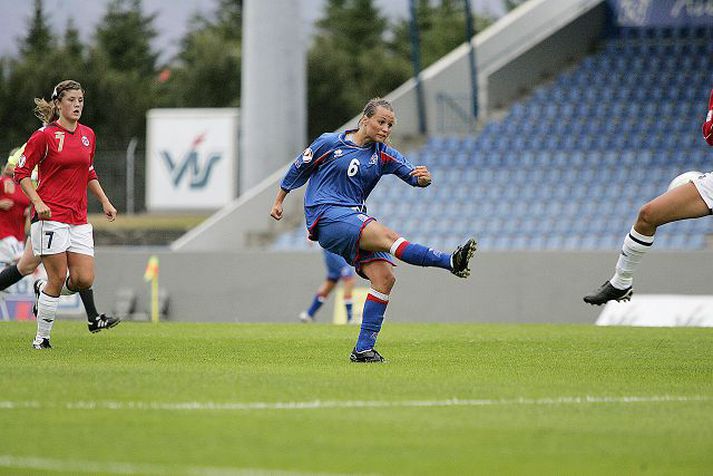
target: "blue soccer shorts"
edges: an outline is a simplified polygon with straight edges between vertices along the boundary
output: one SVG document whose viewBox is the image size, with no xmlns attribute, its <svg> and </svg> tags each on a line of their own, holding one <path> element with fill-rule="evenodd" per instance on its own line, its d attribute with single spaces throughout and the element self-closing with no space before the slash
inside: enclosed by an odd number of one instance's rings
<svg viewBox="0 0 713 476">
<path fill-rule="evenodd" d="M 369 223 L 376 219 L 349 207 L 334 207 L 326 208 L 310 231 L 312 237 L 317 239 L 320 245 L 325 249 L 341 256 L 350 264 L 354 266 L 360 276 L 365 277 L 361 271 L 361 265 L 373 261 L 385 261 L 394 265 L 389 252 L 373 252 L 360 249 L 359 242 L 363 228 Z"/>
</svg>

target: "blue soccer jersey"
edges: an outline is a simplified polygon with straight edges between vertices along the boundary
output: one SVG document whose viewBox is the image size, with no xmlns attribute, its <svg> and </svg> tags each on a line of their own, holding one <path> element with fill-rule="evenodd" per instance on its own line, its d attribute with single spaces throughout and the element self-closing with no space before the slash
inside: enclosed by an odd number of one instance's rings
<svg viewBox="0 0 713 476">
<path fill-rule="evenodd" d="M 287 192 L 300 187 L 308 181 L 304 202 L 307 227 L 311 229 L 328 206 L 364 207 L 366 199 L 378 182 L 382 175 L 393 174 L 412 186 L 418 186 L 418 178 L 409 174 L 414 170 L 414 166 L 397 150 L 382 143 L 369 143 L 361 148 L 344 137 L 356 130 L 350 130 L 340 133 L 325 133 L 315 140 L 291 165 L 281 184 L 281 188 Z"/>
</svg>

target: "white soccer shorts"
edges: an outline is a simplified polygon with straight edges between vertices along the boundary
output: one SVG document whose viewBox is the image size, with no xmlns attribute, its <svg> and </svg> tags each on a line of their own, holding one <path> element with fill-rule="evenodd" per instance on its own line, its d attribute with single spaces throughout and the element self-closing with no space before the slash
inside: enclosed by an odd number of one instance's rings
<svg viewBox="0 0 713 476">
<path fill-rule="evenodd" d="M 693 179 L 692 182 L 696 187 L 699 193 L 706 204 L 710 210 L 713 210 L 713 172 L 708 172 L 699 177 Z"/>
<path fill-rule="evenodd" d="M 22 254 L 24 250 L 24 243 L 20 242 L 13 236 L 9 236 L 0 240 L 0 263 L 7 265 L 16 262 Z"/>
<path fill-rule="evenodd" d="M 71 225 L 54 221 L 41 220 L 31 224 L 31 237 L 33 254 L 36 256 L 51 255 L 66 252 L 72 252 L 87 255 L 94 256 L 93 228 L 91 224 Z"/>
</svg>

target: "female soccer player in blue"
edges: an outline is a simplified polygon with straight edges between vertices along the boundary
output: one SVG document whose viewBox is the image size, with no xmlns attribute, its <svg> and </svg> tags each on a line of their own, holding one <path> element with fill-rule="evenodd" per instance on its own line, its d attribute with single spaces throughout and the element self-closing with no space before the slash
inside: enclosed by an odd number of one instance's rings
<svg viewBox="0 0 713 476">
<path fill-rule="evenodd" d="M 354 362 L 383 362 L 383 358 L 374 348 L 395 279 L 392 269 L 391 255 L 409 264 L 446 269 L 458 277 L 465 278 L 470 275 L 469 262 L 476 249 L 476 242 L 472 237 L 450 254 L 408 241 L 367 214 L 365 201 L 383 174 L 394 174 L 413 187 L 425 187 L 431 184 L 431 175 L 426 166 L 412 166 L 400 152 L 386 144 L 395 122 L 394 110 L 389 101 L 381 98 L 373 98 L 365 105 L 357 128 L 339 133 L 325 133 L 313 142 L 291 165 L 280 186 L 271 211 L 271 216 L 277 220 L 282 219 L 284 199 L 290 191 L 303 185 L 309 180 L 304 199 L 307 230 L 311 239 L 319 242 L 322 247 L 344 257 L 371 285 L 363 310 L 360 334 L 349 358 Z"/>
</svg>

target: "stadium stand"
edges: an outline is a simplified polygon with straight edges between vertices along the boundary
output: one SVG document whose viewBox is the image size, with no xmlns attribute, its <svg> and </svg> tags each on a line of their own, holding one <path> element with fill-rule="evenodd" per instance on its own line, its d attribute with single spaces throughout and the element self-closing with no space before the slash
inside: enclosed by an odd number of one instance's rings
<svg viewBox="0 0 713 476">
<path fill-rule="evenodd" d="M 369 212 L 414 241 L 445 249 L 453 248 L 467 236 L 477 235 L 481 250 L 612 250 L 620 247 L 623 234 L 629 229 L 641 204 L 661 193 L 673 177 L 686 170 L 708 170 L 710 153 L 700 139 L 700 129 L 713 68 L 713 27 L 618 27 L 601 43 L 598 51 L 512 105 L 502 120 L 489 121 L 478 134 L 466 137 L 432 136 L 422 148 L 408 154 L 411 162 L 430 166 L 436 186 L 414 191 L 394 177 L 386 177 L 368 199 Z M 661 227 L 656 236 L 658 249 L 692 250 L 706 248 L 706 234 L 713 232 L 711 219 L 678 222 Z M 272 246 L 273 250 L 309 249 L 303 226 L 278 236 Z"/>
</svg>

